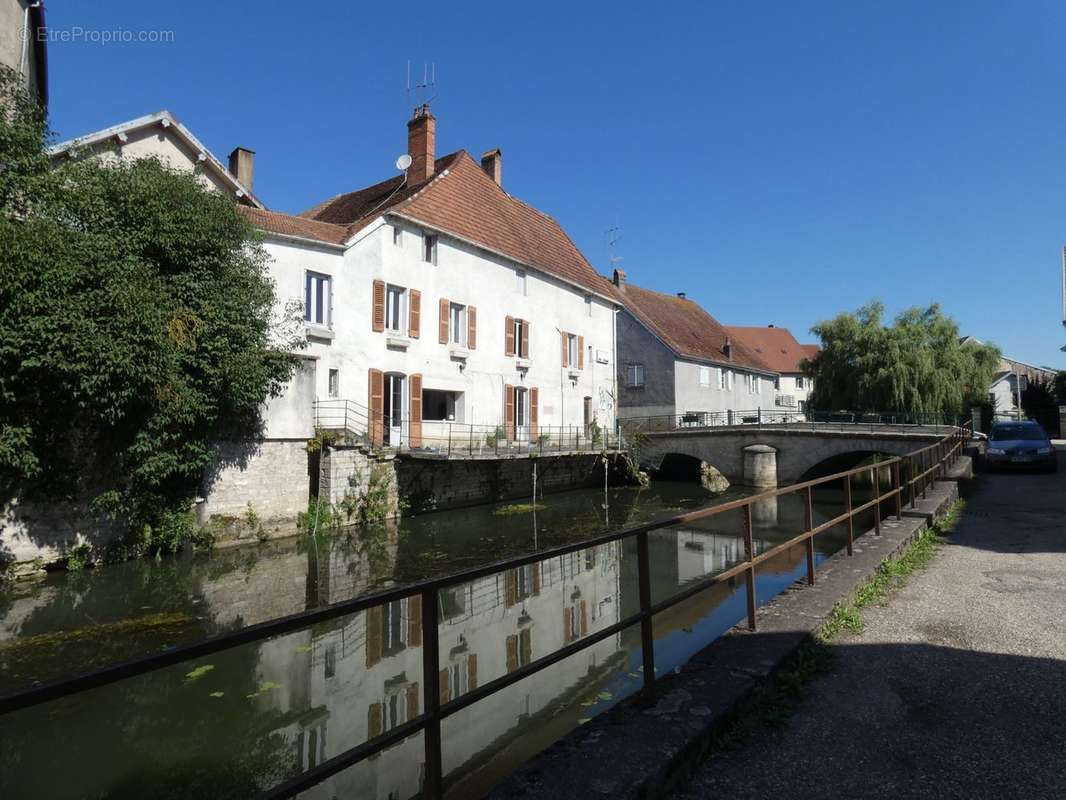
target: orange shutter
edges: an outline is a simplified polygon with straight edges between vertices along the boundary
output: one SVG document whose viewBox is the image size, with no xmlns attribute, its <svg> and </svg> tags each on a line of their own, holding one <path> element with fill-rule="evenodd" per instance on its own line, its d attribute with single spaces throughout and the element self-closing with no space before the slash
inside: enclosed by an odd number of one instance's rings
<svg viewBox="0 0 1066 800">
<path fill-rule="evenodd" d="M 419 338 L 420 334 L 420 305 L 421 295 L 420 291 L 411 289 L 410 294 L 409 321 L 409 328 L 408 333 L 411 338 Z"/>
<path fill-rule="evenodd" d="M 565 331 L 560 333 L 561 339 L 561 352 L 562 366 L 565 368 L 569 366 L 568 334 Z"/>
<path fill-rule="evenodd" d="M 450 688 L 450 681 L 448 669 L 442 669 L 439 673 L 439 685 L 440 703 L 443 704 L 447 702 L 451 699 Z"/>
<path fill-rule="evenodd" d="M 518 666 L 518 638 L 516 635 L 506 636 L 506 669 L 508 673 L 513 672 Z"/>
<path fill-rule="evenodd" d="M 539 595 L 540 591 L 540 563 L 539 562 L 532 564 L 532 592 L 534 596 Z"/>
<path fill-rule="evenodd" d="M 467 347 L 472 350 L 476 349 L 477 335 L 477 322 L 476 307 L 468 306 L 467 311 Z"/>
<path fill-rule="evenodd" d="M 564 625 L 563 623 L 564 635 L 564 644 L 569 644 L 572 640 L 572 628 L 571 611 L 570 607 L 563 607 L 563 617 Z"/>
<path fill-rule="evenodd" d="M 416 647 L 420 646 L 422 642 L 421 609 L 421 603 L 422 599 L 421 595 L 413 595 L 407 598 L 408 624 L 408 631 L 407 646 Z"/>
<path fill-rule="evenodd" d="M 372 330 L 375 332 L 383 332 L 385 325 L 385 282 L 378 280 L 373 280 L 372 303 Z"/>
<path fill-rule="evenodd" d="M 538 397 L 539 393 L 537 388 L 534 387 L 529 390 L 529 413 L 530 439 L 535 440 L 538 435 Z"/>
<path fill-rule="evenodd" d="M 529 321 L 523 320 L 523 324 L 521 328 L 521 341 L 519 344 L 519 353 L 522 358 L 529 358 L 529 339 L 530 325 Z"/>
<path fill-rule="evenodd" d="M 516 347 L 514 327 L 515 323 L 514 318 L 507 316 L 505 319 L 505 356 L 514 356 Z"/>
<path fill-rule="evenodd" d="M 504 385 L 504 418 L 505 436 L 508 441 L 513 441 L 515 437 L 515 417 L 514 394 L 514 387 L 511 385 Z"/>
<path fill-rule="evenodd" d="M 368 401 L 369 419 L 369 428 L 368 432 L 371 445 L 380 446 L 384 440 L 383 400 L 384 390 L 383 372 L 376 369 L 369 369 L 369 397 Z"/>
<path fill-rule="evenodd" d="M 419 714 L 419 684 L 416 682 L 407 687 L 406 691 L 407 697 L 407 721 L 411 720 Z"/>
<path fill-rule="evenodd" d="M 383 608 L 379 605 L 366 610 L 366 664 L 369 669 L 381 660 L 383 649 Z"/>
<path fill-rule="evenodd" d="M 468 692 L 477 688 L 477 654 L 470 654 L 467 659 L 468 679 Z"/>
<path fill-rule="evenodd" d="M 443 344 L 447 344 L 449 340 L 449 314 L 450 302 L 447 298 L 442 298 L 439 303 L 439 343 Z"/>
<path fill-rule="evenodd" d="M 514 568 L 504 573 L 504 601 L 507 608 L 515 605 L 517 601 L 517 572 Z"/>
<path fill-rule="evenodd" d="M 584 340 L 583 336 L 577 336 L 577 356 L 578 360 L 577 367 L 581 371 L 584 367 Z"/>
<path fill-rule="evenodd" d="M 586 600 L 582 599 L 580 602 L 580 635 L 585 636 L 587 633 L 587 605 Z"/>
<path fill-rule="evenodd" d="M 532 660 L 531 630 L 527 628 L 519 634 L 521 663 L 527 666 Z"/>
<path fill-rule="evenodd" d="M 368 708 L 368 740 L 379 736 L 383 731 L 383 711 L 381 703 L 372 703 Z"/>
<path fill-rule="evenodd" d="M 422 447 L 422 374 L 413 374 L 408 377 L 410 388 L 409 417 L 409 429 L 408 438 L 410 447 Z"/>
</svg>

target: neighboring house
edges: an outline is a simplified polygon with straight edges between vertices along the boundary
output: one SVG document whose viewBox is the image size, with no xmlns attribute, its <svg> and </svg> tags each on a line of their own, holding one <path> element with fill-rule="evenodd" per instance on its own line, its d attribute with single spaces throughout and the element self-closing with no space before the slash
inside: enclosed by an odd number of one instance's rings
<svg viewBox="0 0 1066 800">
<path fill-rule="evenodd" d="M 680 294 L 676 296 L 655 292 L 627 283 L 625 273 L 615 269 L 612 281 L 624 306 L 618 321 L 618 354 L 619 418 L 669 415 L 693 415 L 708 412 L 738 412 L 738 421 L 754 415 L 759 409 L 775 409 L 777 373 L 753 350 L 736 339 L 699 305 Z"/>
<path fill-rule="evenodd" d="M 436 120 L 423 105 L 407 124 L 410 164 L 405 173 L 367 188 L 333 197 L 298 216 L 247 208 L 242 211 L 264 233 L 280 298 L 303 298 L 309 353 L 317 359 L 317 397 L 343 400 L 369 418 L 369 432 L 374 443 L 418 447 L 442 445 L 460 436 L 482 441 L 499 427 L 502 439 L 523 441 L 560 433 L 559 427 L 580 431 L 595 422 L 608 429 L 614 422 L 614 319 L 617 306 L 615 290 L 597 274 L 556 221 L 507 193 L 501 185 L 502 155 L 498 149 L 486 153 L 479 164 L 462 149 L 439 158 L 435 155 Z"/>
<path fill-rule="evenodd" d="M 764 327 L 724 326 L 733 341 L 742 343 L 769 367 L 780 375 L 775 398 L 775 408 L 804 412 L 812 389 L 812 379 L 805 375 L 801 365 L 806 360 L 813 359 L 818 351 L 818 345 L 800 345 L 787 328 L 780 328 L 772 325 Z"/>
<path fill-rule="evenodd" d="M 47 57 L 47 45 L 43 3 L 26 0 L 0 0 L 0 64 L 15 70 L 23 80 L 28 91 L 35 95 L 41 106 L 47 108 L 48 96 Z"/>
<path fill-rule="evenodd" d="M 57 144 L 49 149 L 52 159 L 94 157 L 105 159 L 155 157 L 172 168 L 196 172 L 203 184 L 230 196 L 239 203 L 261 209 L 266 207 L 252 194 L 254 152 L 241 147 L 235 148 L 229 156 L 229 167 L 224 166 L 170 111 L 164 110 Z"/>
<path fill-rule="evenodd" d="M 988 400 L 993 403 L 996 415 L 1015 416 L 1019 410 L 1017 403 L 1019 392 L 1024 391 L 1031 382 L 1052 383 L 1057 373 L 1055 369 L 1033 365 L 1006 356 L 1002 356 L 988 390 Z M 962 338 L 963 344 L 972 343 L 980 345 L 984 343 L 972 336 Z"/>
</svg>

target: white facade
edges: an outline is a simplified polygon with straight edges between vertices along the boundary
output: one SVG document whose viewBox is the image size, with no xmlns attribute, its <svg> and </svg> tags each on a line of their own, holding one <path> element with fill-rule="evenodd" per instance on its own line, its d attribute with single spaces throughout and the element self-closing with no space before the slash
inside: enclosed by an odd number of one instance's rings
<svg viewBox="0 0 1066 800">
<path fill-rule="evenodd" d="M 809 396 L 813 389 L 813 382 L 811 378 L 797 374 L 782 374 L 779 379 L 779 387 L 775 394 L 775 409 L 780 410 L 794 410 L 802 413 L 806 408 Z"/>
<path fill-rule="evenodd" d="M 428 445 L 449 435 L 464 436 L 473 425 L 476 437 L 504 423 L 505 386 L 537 390 L 537 427 L 541 433 L 560 426 L 585 426 L 587 397 L 593 419 L 603 428 L 614 424 L 614 307 L 610 302 L 548 275 L 507 260 L 442 233 L 432 232 L 392 214 L 365 227 L 343 248 L 265 234 L 279 303 L 305 298 L 309 277 L 312 282 L 311 303 L 305 310 L 309 347 L 304 352 L 317 360 L 316 397 L 347 400 L 364 409 L 369 406 L 371 368 L 403 380 L 400 401 L 401 435 L 406 442 L 412 410 L 409 375 L 422 376 L 423 439 Z M 528 355 L 506 356 L 506 319 L 528 322 Z M 385 331 L 374 330 L 374 281 L 386 284 Z M 583 349 L 576 366 L 563 366 L 562 333 L 572 333 Z M 441 300 L 448 300 L 448 344 L 440 343 Z M 435 264 L 425 260 L 426 235 L 435 235 Z M 475 343 L 467 341 L 471 307 L 474 311 Z M 456 311 L 460 320 L 458 342 L 451 341 L 456 326 L 451 324 Z M 418 303 L 417 336 L 412 328 L 413 304 Z M 320 281 L 323 288 L 323 311 L 318 312 Z M 386 417 L 395 417 L 387 397 Z"/>
<path fill-rule="evenodd" d="M 745 412 L 774 409 L 776 395 L 775 384 L 776 376 L 768 373 L 760 373 L 738 366 L 715 366 L 677 359 L 674 371 L 677 414 L 712 412 Z"/>
</svg>

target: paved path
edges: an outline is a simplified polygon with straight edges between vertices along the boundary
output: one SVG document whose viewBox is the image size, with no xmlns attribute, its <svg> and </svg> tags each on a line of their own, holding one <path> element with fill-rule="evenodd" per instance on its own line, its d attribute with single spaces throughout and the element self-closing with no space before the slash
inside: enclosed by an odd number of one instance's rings
<svg viewBox="0 0 1066 800">
<path fill-rule="evenodd" d="M 1059 474 L 984 474 L 977 480 L 961 523 L 935 561 L 882 606 L 864 610 L 865 632 L 837 639 L 834 671 L 813 685 L 809 704 L 780 731 L 770 732 L 737 751 L 708 762 L 675 795 L 676 800 L 700 798 L 893 798 L 1066 798 L 1066 452 L 1059 451 Z"/>
</svg>

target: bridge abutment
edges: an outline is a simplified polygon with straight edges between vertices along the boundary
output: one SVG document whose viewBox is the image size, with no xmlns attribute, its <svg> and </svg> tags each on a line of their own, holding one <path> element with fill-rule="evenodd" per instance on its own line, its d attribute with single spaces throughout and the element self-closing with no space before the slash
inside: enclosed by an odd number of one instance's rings
<svg viewBox="0 0 1066 800">
<path fill-rule="evenodd" d="M 760 489 L 769 489 L 778 487 L 777 460 L 777 450 L 769 445 L 761 444 L 754 444 L 744 448 L 743 461 L 743 473 L 745 485 Z"/>
</svg>

